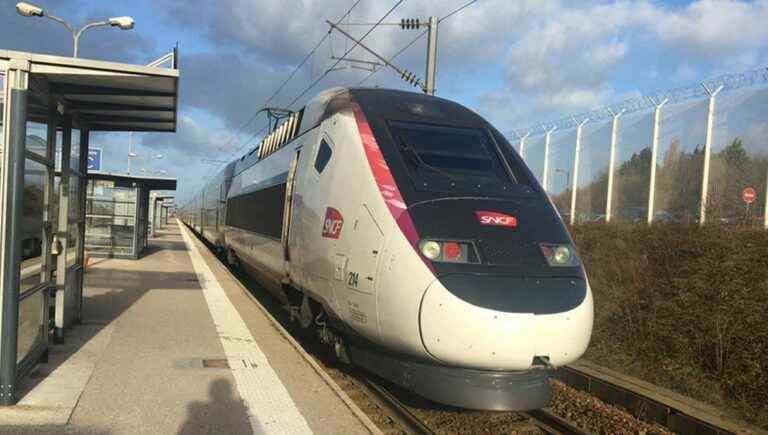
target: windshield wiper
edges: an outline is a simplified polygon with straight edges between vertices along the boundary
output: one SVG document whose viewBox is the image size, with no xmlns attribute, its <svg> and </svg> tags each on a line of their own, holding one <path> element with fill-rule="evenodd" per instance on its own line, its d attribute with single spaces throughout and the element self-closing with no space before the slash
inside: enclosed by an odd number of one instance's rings
<svg viewBox="0 0 768 435">
<path fill-rule="evenodd" d="M 440 174 L 452 180 L 459 180 L 459 178 L 441 169 L 427 163 L 426 163 L 418 153 L 411 145 L 406 144 L 402 146 L 403 151 L 405 151 L 410 160 L 418 167 L 423 167 Z"/>
</svg>

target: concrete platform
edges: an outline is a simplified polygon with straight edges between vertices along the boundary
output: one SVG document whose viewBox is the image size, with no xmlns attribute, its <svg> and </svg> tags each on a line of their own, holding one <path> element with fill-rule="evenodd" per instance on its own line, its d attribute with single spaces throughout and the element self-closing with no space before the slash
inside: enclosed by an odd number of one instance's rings
<svg viewBox="0 0 768 435">
<path fill-rule="evenodd" d="M 279 433 L 358 434 L 379 432 L 376 428 L 333 383 L 318 372 L 312 362 L 273 324 L 260 307 L 190 232 L 175 226 L 167 226 L 160 236 L 152 241 L 149 253 L 139 260 L 99 259 L 92 261 L 85 279 L 84 322 L 68 331 L 65 344 L 52 346 L 49 363 L 40 365 L 21 387 L 25 394 L 17 406 L 0 409 L 0 433 L 104 433 L 199 434 Z"/>
</svg>

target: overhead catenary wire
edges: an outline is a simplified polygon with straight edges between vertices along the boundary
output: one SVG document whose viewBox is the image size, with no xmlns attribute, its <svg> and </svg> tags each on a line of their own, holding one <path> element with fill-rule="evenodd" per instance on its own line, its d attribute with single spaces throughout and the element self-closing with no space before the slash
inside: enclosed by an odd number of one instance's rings
<svg viewBox="0 0 768 435">
<path fill-rule="evenodd" d="M 341 61 L 350 53 L 371 33 L 377 28 L 379 24 L 385 20 L 393 11 L 402 4 L 406 0 L 398 0 L 395 4 L 385 15 L 381 17 L 375 25 L 374 25 L 350 48 L 329 68 L 293 99 L 286 107 L 290 108 L 313 88 L 338 66 Z"/>
<path fill-rule="evenodd" d="M 245 142 L 240 142 L 238 138 L 239 134 L 258 117 L 258 116 L 279 94 L 296 74 L 315 53 L 330 36 L 330 31 L 325 33 L 319 41 L 293 70 L 289 75 L 267 99 L 258 110 L 257 110 L 249 117 L 247 121 L 237 128 L 228 141 L 221 149 L 228 148 L 235 139 L 242 144 L 241 146 L 229 154 L 228 157 L 237 154 L 250 144 L 248 143 L 268 128 L 268 125 L 258 131 Z M 337 20 L 337 24 L 341 22 L 349 16 L 354 9 L 362 0 L 358 0 L 349 7 L 342 17 Z M 214 171 L 220 170 L 221 166 L 214 169 Z"/>
<path fill-rule="evenodd" d="M 391 63 L 404 52 L 412 46 L 419 40 L 428 33 L 428 29 L 423 31 L 391 57 L 387 60 Z M 457 14 L 478 1 L 479 0 L 471 0 L 440 18 L 439 17 L 438 23 L 448 19 Z M 361 85 L 370 79 L 374 75 L 379 72 L 383 68 L 378 68 L 370 73 L 360 81 L 359 80 L 358 85 Z"/>
<path fill-rule="evenodd" d="M 444 16 L 439 19 L 439 22 L 441 22 L 464 10 L 465 9 L 478 1 L 479 0 L 472 0 L 456 9 Z"/>
</svg>

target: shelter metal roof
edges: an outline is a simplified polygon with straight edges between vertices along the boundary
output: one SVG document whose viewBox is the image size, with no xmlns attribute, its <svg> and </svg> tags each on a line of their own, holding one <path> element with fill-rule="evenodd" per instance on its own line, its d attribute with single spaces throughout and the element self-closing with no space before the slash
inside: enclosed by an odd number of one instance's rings
<svg viewBox="0 0 768 435">
<path fill-rule="evenodd" d="M 6 61 L 12 65 L 21 63 L 28 67 L 31 81 L 67 107 L 75 116 L 76 120 L 93 131 L 142 131 L 175 132 L 177 123 L 179 70 L 143 66 L 96 60 L 74 58 L 4 50 L 0 50 L 0 69 Z M 47 98 L 42 98 L 37 103 L 46 104 Z"/>
<path fill-rule="evenodd" d="M 151 190 L 171 190 L 175 191 L 177 187 L 177 178 L 144 176 L 137 176 L 125 174 L 120 174 L 105 172 L 88 172 L 88 179 L 114 181 L 116 186 L 123 187 L 127 187 L 142 186 Z"/>
</svg>

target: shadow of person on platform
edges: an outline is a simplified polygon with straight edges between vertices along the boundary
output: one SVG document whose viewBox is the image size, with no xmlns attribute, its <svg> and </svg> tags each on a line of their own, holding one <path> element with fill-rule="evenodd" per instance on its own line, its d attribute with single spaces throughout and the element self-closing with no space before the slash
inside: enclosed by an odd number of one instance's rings
<svg viewBox="0 0 768 435">
<path fill-rule="evenodd" d="M 252 428 L 245 405 L 240 397 L 234 393 L 231 383 L 225 379 L 216 379 L 210 384 L 209 393 L 209 398 L 208 402 L 196 401 L 187 405 L 188 417 L 177 434 L 181 435 L 214 434 L 227 434 L 264 433 L 260 428 Z"/>
</svg>

